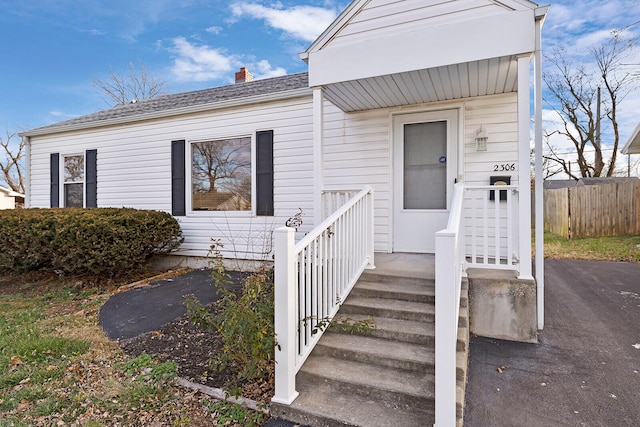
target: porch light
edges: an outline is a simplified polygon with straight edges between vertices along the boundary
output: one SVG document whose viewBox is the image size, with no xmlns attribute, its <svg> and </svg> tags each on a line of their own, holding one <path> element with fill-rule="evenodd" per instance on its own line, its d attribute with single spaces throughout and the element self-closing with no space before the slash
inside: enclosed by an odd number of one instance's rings
<svg viewBox="0 0 640 427">
<path fill-rule="evenodd" d="M 475 141 L 476 143 L 476 151 L 487 151 L 488 134 L 487 133 L 485 129 L 481 126 L 476 133 Z"/>
</svg>

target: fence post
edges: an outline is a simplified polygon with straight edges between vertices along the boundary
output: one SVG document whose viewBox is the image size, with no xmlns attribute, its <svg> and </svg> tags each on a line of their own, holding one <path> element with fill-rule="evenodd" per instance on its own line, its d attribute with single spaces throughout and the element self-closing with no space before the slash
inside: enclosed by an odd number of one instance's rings
<svg viewBox="0 0 640 427">
<path fill-rule="evenodd" d="M 297 398 L 298 393 L 295 389 L 296 359 L 296 332 L 297 328 L 296 309 L 295 270 L 296 265 L 294 228 L 280 227 L 274 231 L 275 268 L 274 285 L 274 326 L 278 347 L 275 351 L 275 391 L 272 402 L 289 405 Z"/>
</svg>

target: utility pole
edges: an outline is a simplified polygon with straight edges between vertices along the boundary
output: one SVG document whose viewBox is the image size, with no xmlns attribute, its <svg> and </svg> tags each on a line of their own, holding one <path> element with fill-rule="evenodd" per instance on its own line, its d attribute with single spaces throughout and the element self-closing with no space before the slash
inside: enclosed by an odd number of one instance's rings
<svg viewBox="0 0 640 427">
<path fill-rule="evenodd" d="M 598 87 L 597 92 L 597 100 L 596 121 L 596 131 L 595 140 L 596 148 L 600 149 L 601 145 L 600 126 L 600 115 L 601 93 L 601 89 L 602 88 Z"/>
</svg>

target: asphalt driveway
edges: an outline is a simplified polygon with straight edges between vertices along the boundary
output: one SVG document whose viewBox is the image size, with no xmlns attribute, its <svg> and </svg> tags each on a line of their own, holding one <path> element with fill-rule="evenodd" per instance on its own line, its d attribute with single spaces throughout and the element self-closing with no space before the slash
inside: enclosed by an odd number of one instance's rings
<svg viewBox="0 0 640 427">
<path fill-rule="evenodd" d="M 471 340 L 465 427 L 508 426 L 640 426 L 640 265 L 627 263 L 562 260 L 546 260 L 545 265 L 545 297 L 546 305 L 545 328 L 541 333 L 539 344 L 526 344 L 476 337 Z"/>
</svg>

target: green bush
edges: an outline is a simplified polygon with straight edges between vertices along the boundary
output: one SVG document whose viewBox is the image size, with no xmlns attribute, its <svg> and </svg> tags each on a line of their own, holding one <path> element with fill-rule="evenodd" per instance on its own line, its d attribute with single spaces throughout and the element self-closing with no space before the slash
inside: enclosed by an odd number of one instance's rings
<svg viewBox="0 0 640 427">
<path fill-rule="evenodd" d="M 125 208 L 100 208 L 96 209 L 29 209 L 0 211 L 0 270 L 25 271 L 39 270 L 73 274 L 90 274 L 114 276 L 142 268 L 147 261 L 154 256 L 168 253 L 178 248 L 183 241 L 182 231 L 177 221 L 169 213 Z"/>
<path fill-rule="evenodd" d="M 240 296 L 225 287 L 217 288 L 221 295 L 219 302 L 220 312 L 214 316 L 192 295 L 187 296 L 185 303 L 191 321 L 205 328 L 214 330 L 220 335 L 222 342 L 222 350 L 214 356 L 212 362 L 218 370 L 229 369 L 236 374 L 235 380 L 231 380 L 226 386 L 237 390 L 237 386 L 244 381 L 262 380 L 267 381 L 273 375 L 274 365 L 274 354 L 276 343 L 273 320 L 274 312 L 274 289 L 272 276 L 263 270 L 250 276 L 245 280 Z M 225 274 L 214 270 L 214 280 L 216 275 Z"/>
</svg>

